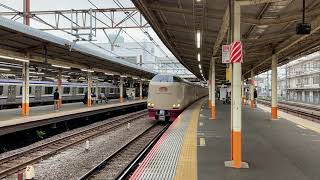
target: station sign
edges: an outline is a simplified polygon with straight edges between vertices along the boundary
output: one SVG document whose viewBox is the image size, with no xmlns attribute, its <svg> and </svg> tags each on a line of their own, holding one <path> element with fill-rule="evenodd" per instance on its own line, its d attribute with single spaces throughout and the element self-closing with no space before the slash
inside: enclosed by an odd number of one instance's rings
<svg viewBox="0 0 320 180">
<path fill-rule="evenodd" d="M 230 45 L 222 45 L 222 63 L 230 63 Z"/>
<path fill-rule="evenodd" d="M 230 61 L 232 63 L 242 63 L 243 61 L 243 54 L 242 45 L 241 41 L 233 41 L 235 42 L 231 43 Z"/>
</svg>

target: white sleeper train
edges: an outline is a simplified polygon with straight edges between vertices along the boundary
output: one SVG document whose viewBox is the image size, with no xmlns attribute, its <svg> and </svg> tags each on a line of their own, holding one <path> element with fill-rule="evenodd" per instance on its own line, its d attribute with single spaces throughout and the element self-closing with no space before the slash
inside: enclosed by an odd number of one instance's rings
<svg viewBox="0 0 320 180">
<path fill-rule="evenodd" d="M 14 79 L 0 79 L 0 109 L 9 107 L 13 107 L 21 105 L 22 91 L 22 81 Z M 32 105 L 44 104 L 48 103 L 53 102 L 53 94 L 58 85 L 54 82 L 46 81 L 29 81 L 29 103 Z M 75 83 L 63 82 L 62 85 L 63 89 L 62 98 L 64 102 L 72 102 L 81 101 L 84 97 L 84 96 L 87 91 L 87 84 L 83 83 Z M 110 83 L 99 83 L 98 88 L 98 93 L 104 93 L 107 98 L 119 98 L 119 88 Z M 93 84 L 92 92 L 95 92 L 96 85 Z"/>
<path fill-rule="evenodd" d="M 208 95 L 208 89 L 199 85 L 189 82 L 179 77 L 171 75 L 167 75 L 159 74 L 154 77 L 151 81 L 149 85 L 148 102 L 148 108 L 149 118 L 155 120 L 171 121 L 175 120 L 184 109 L 192 103 L 202 97 Z"/>
</svg>

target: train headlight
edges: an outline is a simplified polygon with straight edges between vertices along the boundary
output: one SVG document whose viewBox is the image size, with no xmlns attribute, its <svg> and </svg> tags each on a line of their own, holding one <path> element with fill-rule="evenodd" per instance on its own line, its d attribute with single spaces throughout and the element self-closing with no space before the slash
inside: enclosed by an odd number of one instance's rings
<svg viewBox="0 0 320 180">
<path fill-rule="evenodd" d="M 153 103 L 151 105 L 153 108 L 155 104 Z"/>
<path fill-rule="evenodd" d="M 151 106 L 151 103 L 148 103 L 148 106 Z"/>
<path fill-rule="evenodd" d="M 175 106 L 177 105 L 173 104 L 173 108 L 177 107 Z"/>
<path fill-rule="evenodd" d="M 180 104 L 177 104 L 178 109 L 180 106 Z"/>
</svg>

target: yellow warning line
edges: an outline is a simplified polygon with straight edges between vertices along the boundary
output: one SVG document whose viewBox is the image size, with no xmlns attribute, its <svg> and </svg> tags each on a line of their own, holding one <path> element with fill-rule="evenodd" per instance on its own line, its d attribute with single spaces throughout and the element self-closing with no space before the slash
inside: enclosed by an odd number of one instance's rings
<svg viewBox="0 0 320 180">
<path fill-rule="evenodd" d="M 197 131 L 198 119 L 201 107 L 203 100 L 199 102 L 194 106 L 194 107 L 188 127 L 185 133 L 184 140 L 180 153 L 179 160 L 177 164 L 176 172 L 175 177 L 176 180 L 196 180 L 197 178 Z"/>
</svg>

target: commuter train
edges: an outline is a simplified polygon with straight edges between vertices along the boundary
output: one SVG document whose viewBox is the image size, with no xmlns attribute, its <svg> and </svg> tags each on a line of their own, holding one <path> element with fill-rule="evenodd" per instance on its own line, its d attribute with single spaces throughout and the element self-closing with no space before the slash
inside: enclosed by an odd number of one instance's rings
<svg viewBox="0 0 320 180">
<path fill-rule="evenodd" d="M 165 75 L 159 74 L 154 77 L 151 81 L 149 85 L 148 102 L 148 110 L 149 118 L 153 120 L 172 121 L 176 119 L 183 110 L 193 102 L 204 96 L 208 95 L 208 89 L 199 85 L 189 82 L 179 77 L 171 75 Z"/>
<path fill-rule="evenodd" d="M 16 107 L 21 105 L 22 93 L 22 81 L 14 79 L 0 79 L 0 109 L 12 107 Z M 29 104 L 34 105 L 49 104 L 53 102 L 53 94 L 58 85 L 54 82 L 46 81 L 29 81 Z M 63 89 L 62 90 L 62 98 L 64 102 L 78 102 L 83 100 L 84 96 L 87 91 L 87 84 L 83 83 L 77 83 L 63 82 L 62 85 Z M 119 98 L 119 88 L 111 83 L 102 82 L 98 84 L 98 93 L 104 93 L 106 97 L 110 99 L 115 98 Z M 96 85 L 93 83 L 92 92 L 95 92 Z"/>
</svg>

